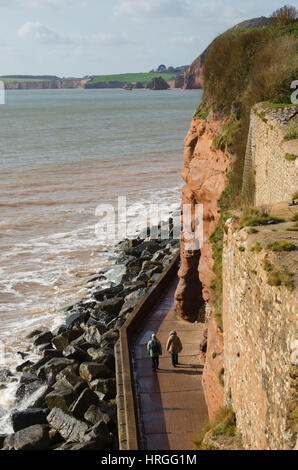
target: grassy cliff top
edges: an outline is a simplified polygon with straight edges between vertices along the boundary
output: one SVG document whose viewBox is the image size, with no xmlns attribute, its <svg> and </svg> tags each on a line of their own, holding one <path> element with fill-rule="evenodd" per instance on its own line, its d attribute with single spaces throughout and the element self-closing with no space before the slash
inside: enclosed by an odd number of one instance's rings
<svg viewBox="0 0 298 470">
<path fill-rule="evenodd" d="M 149 82 L 154 78 L 161 77 L 165 80 L 169 80 L 175 77 L 178 74 L 168 73 L 162 73 L 152 72 L 150 73 L 136 73 L 118 74 L 106 75 L 94 76 L 89 83 L 90 84 L 101 82 L 138 82 L 142 83 Z"/>
<path fill-rule="evenodd" d="M 291 104 L 291 95 L 294 91 L 291 87 L 291 83 L 298 78 L 298 20 L 290 25 L 284 26 L 268 26 L 255 28 L 244 31 L 229 31 L 216 38 L 206 58 L 204 66 L 204 75 L 205 83 L 202 103 L 196 113 L 196 117 L 205 117 L 211 109 L 220 114 L 228 117 L 229 121 L 226 126 L 229 132 L 226 141 L 230 151 L 236 154 L 237 158 L 231 179 L 229 191 L 231 204 L 241 204 L 240 196 L 242 184 L 243 167 L 250 119 L 250 111 L 256 103 L 268 101 L 272 103 Z"/>
</svg>

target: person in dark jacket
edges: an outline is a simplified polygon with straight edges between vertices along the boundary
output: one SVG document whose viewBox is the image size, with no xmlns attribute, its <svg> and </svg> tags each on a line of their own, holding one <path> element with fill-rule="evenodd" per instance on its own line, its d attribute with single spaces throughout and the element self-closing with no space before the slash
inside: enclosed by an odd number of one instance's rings
<svg viewBox="0 0 298 470">
<path fill-rule="evenodd" d="M 153 333 L 150 340 L 147 345 L 147 350 L 152 360 L 152 370 L 155 371 L 159 369 L 159 356 L 162 355 L 162 349 L 160 341 L 159 341 L 154 333 Z"/>
<path fill-rule="evenodd" d="M 172 331 L 171 331 L 169 336 L 166 348 L 166 350 L 170 352 L 172 356 L 172 364 L 175 368 L 178 363 L 178 354 L 183 350 L 182 345 L 180 339 L 177 334 L 175 330 L 174 330 Z"/>
</svg>

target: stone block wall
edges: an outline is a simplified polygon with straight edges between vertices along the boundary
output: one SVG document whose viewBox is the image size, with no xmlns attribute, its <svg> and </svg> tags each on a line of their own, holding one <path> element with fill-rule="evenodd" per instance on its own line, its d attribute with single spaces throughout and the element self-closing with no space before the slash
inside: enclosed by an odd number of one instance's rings
<svg viewBox="0 0 298 470">
<path fill-rule="evenodd" d="M 284 287 L 270 286 L 267 282 L 267 274 L 263 267 L 265 252 L 250 251 L 248 228 L 236 232 L 231 221 L 225 237 L 223 259 L 223 303 L 225 404 L 234 409 L 237 419 L 237 426 L 242 433 L 243 443 L 246 449 L 293 449 L 295 442 L 294 408 L 297 404 L 297 351 L 295 355 L 295 341 L 298 305 L 297 288 L 291 291 Z M 264 238 L 268 236 L 266 231 Z"/>
<path fill-rule="evenodd" d="M 278 108 L 268 108 L 265 103 L 260 103 L 251 110 L 251 119 L 244 167 L 243 192 L 250 195 L 255 205 L 269 205 L 284 201 L 290 201 L 293 195 L 298 189 L 298 159 L 295 161 L 290 161 L 286 159 L 286 153 L 298 155 L 298 140 L 294 140 L 287 142 L 283 141 L 285 135 L 297 120 L 297 116 L 288 123 L 283 122 L 297 112 L 297 107 L 293 106 Z"/>
</svg>

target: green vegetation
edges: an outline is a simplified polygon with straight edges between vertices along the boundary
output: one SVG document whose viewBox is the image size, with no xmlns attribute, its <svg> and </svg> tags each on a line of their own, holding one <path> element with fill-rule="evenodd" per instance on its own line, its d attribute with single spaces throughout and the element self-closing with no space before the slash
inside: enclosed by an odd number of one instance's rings
<svg viewBox="0 0 298 470">
<path fill-rule="evenodd" d="M 260 253 L 262 249 L 262 247 L 260 243 L 261 242 L 257 242 L 255 246 L 251 248 L 252 253 L 253 252 Z"/>
<path fill-rule="evenodd" d="M 214 437 L 222 435 L 233 437 L 236 435 L 236 417 L 234 411 L 230 409 L 226 408 L 222 408 L 216 413 L 215 420 L 211 423 L 204 426 L 195 442 L 194 442 L 196 450 L 214 450 L 217 448 L 211 445 L 207 445 L 203 443 L 205 437 L 207 433 L 211 432 L 211 436 Z"/>
<path fill-rule="evenodd" d="M 275 270 L 273 265 L 269 262 L 268 257 L 267 255 L 264 260 L 264 264 L 263 265 L 264 269 L 267 273 L 267 281 L 270 286 L 284 286 L 288 289 L 292 291 L 294 287 L 293 274 L 294 273 L 290 272 L 286 267 L 282 270 Z"/>
<path fill-rule="evenodd" d="M 213 143 L 213 147 L 217 150 L 221 149 L 223 147 L 227 147 L 231 153 L 235 150 L 233 145 L 236 139 L 237 133 L 239 133 L 241 129 L 240 122 L 231 118 L 223 127 L 222 129 L 222 133 L 215 138 Z"/>
<path fill-rule="evenodd" d="M 225 371 L 223 367 L 222 367 L 219 372 L 218 376 L 219 382 L 220 382 L 223 387 L 224 385 L 224 373 Z"/>
<path fill-rule="evenodd" d="M 267 249 L 271 249 L 274 251 L 279 251 L 277 252 L 286 251 L 293 251 L 297 250 L 297 246 L 294 243 L 283 240 L 278 240 L 280 241 L 274 241 L 267 244 L 266 247 Z"/>
<path fill-rule="evenodd" d="M 296 213 L 292 216 L 291 220 L 295 222 L 298 222 L 298 212 Z"/>
<path fill-rule="evenodd" d="M 283 141 L 287 142 L 288 141 L 298 139 L 298 126 L 296 122 L 292 122 L 289 127 L 289 129 L 287 133 L 285 135 Z"/>
<path fill-rule="evenodd" d="M 293 194 L 292 198 L 293 200 L 298 199 L 298 191 L 297 191 Z"/>
<path fill-rule="evenodd" d="M 206 58 L 204 68 L 205 84 L 201 112 L 210 108 L 231 118 L 230 129 L 226 138 L 219 138 L 215 145 L 227 145 L 237 155 L 231 183 L 231 207 L 239 206 L 243 201 L 241 193 L 243 168 L 249 124 L 250 111 L 256 103 L 267 101 L 274 104 L 290 104 L 290 83 L 297 78 L 298 21 L 287 25 L 281 25 L 256 28 L 239 32 L 231 31 L 220 35 L 214 42 L 209 53 Z M 231 116 L 231 110 L 236 102 L 240 111 L 240 116 L 238 120 Z"/>
<path fill-rule="evenodd" d="M 214 260 L 213 270 L 215 274 L 215 278 L 211 281 L 212 297 L 212 306 L 213 304 L 215 318 L 217 322 L 218 327 L 222 330 L 223 327 L 222 320 L 222 260 L 224 228 L 224 225 L 230 216 L 227 212 L 226 214 L 222 214 L 215 230 L 210 238 L 212 245 L 213 260 Z"/>
<path fill-rule="evenodd" d="M 262 212 L 258 209 L 252 208 L 248 208 L 243 211 L 243 212 L 242 216 L 239 222 L 240 226 L 240 228 L 242 228 L 246 226 L 255 226 L 275 224 L 285 222 L 285 220 L 281 218 L 277 217 L 269 216 L 266 212 Z"/>
<path fill-rule="evenodd" d="M 244 252 L 245 251 L 245 247 L 241 246 L 238 247 L 238 248 L 240 252 Z"/>
<path fill-rule="evenodd" d="M 285 156 L 286 160 L 291 161 L 295 161 L 296 159 L 297 157 L 298 159 L 298 155 L 288 153 L 287 152 Z"/>
<path fill-rule="evenodd" d="M 217 353 L 215 352 L 212 353 L 212 358 L 215 359 L 217 355 Z"/>
<path fill-rule="evenodd" d="M 88 84 L 90 85 L 100 82 L 138 82 L 143 83 L 150 82 L 154 78 L 161 77 L 165 80 L 169 80 L 175 77 L 177 74 L 169 73 L 162 73 L 153 72 L 149 73 L 133 73 L 109 75 L 94 76 Z"/>
<path fill-rule="evenodd" d="M 209 110 L 202 111 L 201 109 L 201 105 L 200 104 L 196 111 L 194 115 L 194 118 L 197 119 L 206 119 L 209 113 Z"/>
</svg>

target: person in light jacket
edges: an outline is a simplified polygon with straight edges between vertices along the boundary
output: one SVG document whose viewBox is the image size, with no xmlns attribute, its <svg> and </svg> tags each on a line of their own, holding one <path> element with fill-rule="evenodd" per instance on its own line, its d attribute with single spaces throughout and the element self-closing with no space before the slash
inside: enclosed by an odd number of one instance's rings
<svg viewBox="0 0 298 470">
<path fill-rule="evenodd" d="M 160 341 L 159 341 L 154 333 L 153 333 L 150 340 L 147 345 L 147 350 L 152 360 L 152 369 L 154 372 L 159 369 L 159 356 L 162 355 L 162 349 Z"/>
<path fill-rule="evenodd" d="M 172 364 L 175 368 L 178 363 L 178 355 L 182 350 L 183 349 L 182 344 L 175 330 L 171 331 L 169 336 L 166 348 L 166 350 L 170 352 L 172 356 Z"/>
</svg>

